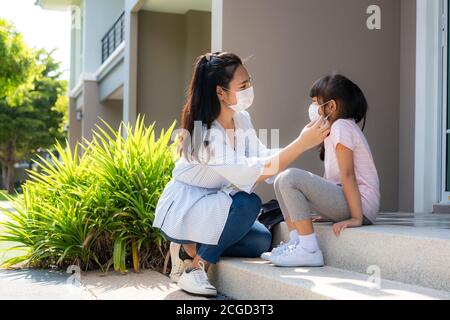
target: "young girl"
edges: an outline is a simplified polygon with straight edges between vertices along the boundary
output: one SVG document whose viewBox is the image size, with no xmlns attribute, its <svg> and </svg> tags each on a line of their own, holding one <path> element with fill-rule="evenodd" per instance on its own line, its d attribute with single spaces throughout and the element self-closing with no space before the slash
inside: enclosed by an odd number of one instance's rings
<svg viewBox="0 0 450 320">
<path fill-rule="evenodd" d="M 281 244 L 270 253 L 263 254 L 262 258 L 271 261 L 274 265 L 283 267 L 324 266 L 323 255 L 319 247 L 312 223 L 311 212 L 317 212 L 323 217 L 334 222 L 333 231 L 338 237 L 344 229 L 369 225 L 375 222 L 380 202 L 379 179 L 369 146 L 358 124 L 363 120 L 363 130 L 365 125 L 368 106 L 364 95 L 358 86 L 342 75 L 331 75 L 318 80 L 309 92 L 313 102 L 308 110 L 312 121 L 323 115 L 331 124 L 331 131 L 321 148 L 320 157 L 324 160 L 325 174 L 324 178 L 299 169 L 290 169 L 280 174 L 275 181 L 275 191 L 290 232 L 291 240 L 286 244 Z"/>
</svg>

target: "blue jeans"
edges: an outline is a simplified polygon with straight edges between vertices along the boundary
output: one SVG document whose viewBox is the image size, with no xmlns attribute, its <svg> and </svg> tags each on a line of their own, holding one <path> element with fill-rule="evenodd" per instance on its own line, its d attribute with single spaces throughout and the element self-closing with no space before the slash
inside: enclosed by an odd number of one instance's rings
<svg viewBox="0 0 450 320">
<path fill-rule="evenodd" d="M 232 196 L 232 203 L 226 223 L 217 245 L 213 245 L 197 244 L 197 254 L 206 261 L 213 264 L 217 263 L 221 256 L 254 258 L 258 257 L 264 252 L 268 251 L 271 245 L 272 240 L 272 236 L 270 232 L 266 227 L 256 220 L 261 208 L 261 199 L 254 193 L 250 194 L 243 192 L 239 192 Z"/>
<path fill-rule="evenodd" d="M 271 245 L 272 240 L 272 236 L 269 230 L 256 219 L 261 209 L 261 199 L 255 194 L 250 194 L 243 192 L 239 192 L 232 196 L 232 203 L 226 223 L 217 245 L 197 244 L 197 253 L 201 258 L 209 263 L 214 264 L 218 262 L 221 256 L 254 258 L 258 257 L 264 252 L 268 251 Z M 189 242 L 172 239 L 168 236 L 168 240 L 177 243 L 181 243 L 185 244 Z"/>
</svg>

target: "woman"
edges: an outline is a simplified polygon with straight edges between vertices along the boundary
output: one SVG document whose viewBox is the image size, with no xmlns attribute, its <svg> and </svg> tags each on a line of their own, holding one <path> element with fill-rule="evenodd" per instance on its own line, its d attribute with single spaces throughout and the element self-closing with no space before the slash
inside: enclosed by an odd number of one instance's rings
<svg viewBox="0 0 450 320">
<path fill-rule="evenodd" d="M 322 119 L 306 127 L 298 137 L 288 146 L 283 149 L 270 150 L 263 145 L 256 135 L 249 115 L 246 111 L 253 103 L 253 90 L 250 77 L 240 58 L 233 53 L 217 53 L 200 56 L 197 60 L 190 86 L 188 98 L 182 114 L 181 159 L 177 163 L 173 172 L 173 178 L 166 187 L 157 205 L 154 226 L 160 229 L 171 243 L 172 270 L 171 277 L 184 290 L 190 293 L 209 296 L 217 294 L 216 289 L 209 283 L 206 272 L 209 265 L 217 263 L 221 256 L 258 257 L 271 246 L 271 234 L 263 225 L 256 221 L 261 205 L 261 199 L 252 191 L 257 184 L 264 181 L 271 183 L 274 177 L 288 166 L 307 150 L 321 143 L 329 133 L 329 124 Z M 184 260 L 193 259 L 190 267 L 184 268 Z"/>
</svg>

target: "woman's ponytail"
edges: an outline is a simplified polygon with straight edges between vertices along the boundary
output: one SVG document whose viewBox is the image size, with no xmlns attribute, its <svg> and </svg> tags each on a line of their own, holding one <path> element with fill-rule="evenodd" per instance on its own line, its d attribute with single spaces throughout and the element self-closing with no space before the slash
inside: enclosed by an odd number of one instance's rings
<svg viewBox="0 0 450 320">
<path fill-rule="evenodd" d="M 228 88 L 236 70 L 242 64 L 242 60 L 236 55 L 231 53 L 221 53 L 208 53 L 197 58 L 188 90 L 187 98 L 182 113 L 182 128 L 192 137 L 199 134 L 202 136 L 202 133 L 194 133 L 195 121 L 201 122 L 203 128 L 210 129 L 212 124 L 219 116 L 221 105 L 216 90 L 217 86 Z M 180 151 L 189 159 L 197 150 L 188 147 L 192 141 L 186 141 L 186 135 L 180 138 L 182 142 Z"/>
</svg>

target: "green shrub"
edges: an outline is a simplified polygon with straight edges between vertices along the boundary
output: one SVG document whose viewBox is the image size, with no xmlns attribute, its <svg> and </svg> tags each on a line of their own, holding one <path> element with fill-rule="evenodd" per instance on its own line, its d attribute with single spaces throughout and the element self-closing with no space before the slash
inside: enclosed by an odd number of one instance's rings
<svg viewBox="0 0 450 320">
<path fill-rule="evenodd" d="M 21 262 L 33 267 L 65 266 L 77 264 L 86 270 L 98 267 L 105 271 L 113 264 L 116 271 L 123 272 L 132 264 L 135 272 L 142 268 L 161 268 L 167 244 L 159 230 L 152 227 L 157 202 L 165 186 L 170 180 L 176 157 L 175 146 L 169 144 L 175 123 L 166 131 L 162 131 L 159 137 L 155 138 L 154 125 L 148 127 L 144 126 L 144 118 L 138 117 L 135 127 L 121 123 L 118 131 L 113 130 L 107 123 L 102 120 L 107 129 L 97 126 L 92 140 L 78 144 L 72 154 L 70 147 L 63 148 L 58 142 L 55 146 L 56 152 L 60 155 L 60 159 L 51 153 L 51 162 L 39 157 L 39 171 L 29 171 L 31 178 L 23 186 L 23 197 L 14 199 L 5 194 L 12 202 L 17 212 L 10 212 L 3 208 L 8 219 L 1 223 L 2 233 L 0 241 L 20 243 L 18 247 L 26 249 L 26 254 L 3 262 L 7 266 Z M 125 129 L 127 138 L 123 138 L 121 129 Z M 79 154 L 80 147 L 84 151 Z"/>
</svg>

